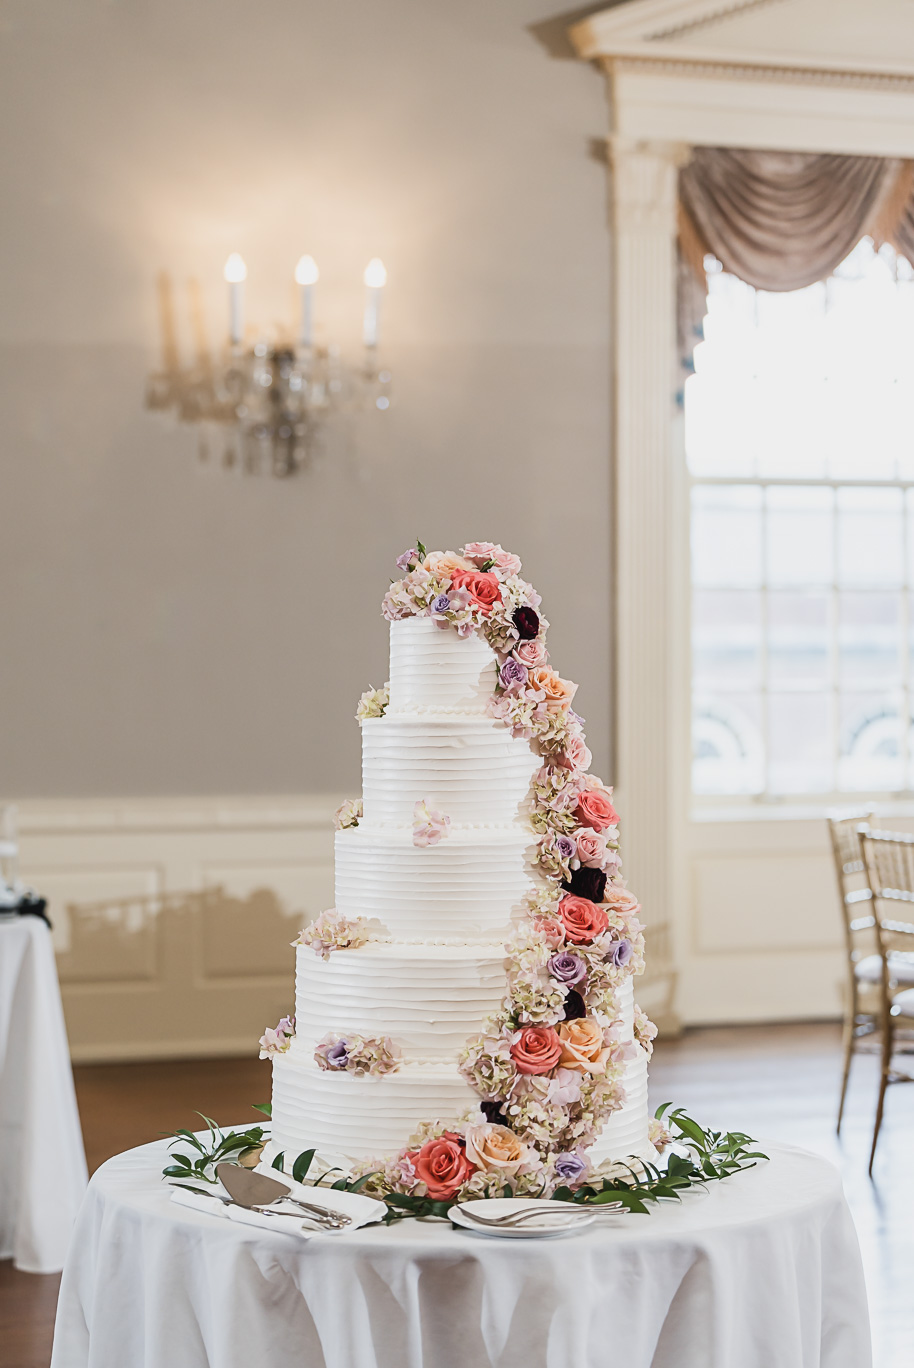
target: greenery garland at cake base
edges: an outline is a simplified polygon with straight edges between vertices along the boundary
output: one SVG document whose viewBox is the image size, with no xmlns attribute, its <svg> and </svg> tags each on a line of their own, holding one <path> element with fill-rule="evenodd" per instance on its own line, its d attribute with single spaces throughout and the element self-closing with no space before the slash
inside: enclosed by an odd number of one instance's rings
<svg viewBox="0 0 914 1368">
<path fill-rule="evenodd" d="M 631 1212 L 647 1214 L 652 1204 L 681 1198 L 682 1193 L 752 1167 L 769 1156 L 752 1147 L 757 1143 L 742 1132 L 723 1133 L 705 1129 L 682 1109 L 665 1102 L 654 1114 L 657 1122 L 669 1139 L 664 1166 L 639 1159 L 615 1164 L 607 1176 L 595 1175 L 578 1185 L 557 1187 L 550 1195 L 551 1199 L 586 1206 L 619 1203 Z M 215 1122 L 199 1113 L 208 1126 L 210 1146 L 185 1127 L 171 1133 L 170 1163 L 162 1171 L 171 1184 L 208 1196 L 217 1183 L 215 1165 L 226 1160 L 254 1166 L 268 1137 L 263 1126 L 258 1125 L 245 1130 L 224 1132 Z M 454 1200 L 436 1200 L 413 1193 L 382 1193 L 381 1198 L 388 1209 L 383 1220 L 387 1224 L 410 1217 L 447 1217 Z M 352 1192 L 361 1192 L 376 1175 L 373 1171 L 354 1178 L 344 1174 L 329 1182 L 338 1169 L 328 1170 L 310 1185 Z M 317 1152 L 313 1147 L 296 1157 L 289 1171 L 295 1181 L 305 1183 Z M 285 1173 L 285 1157 L 281 1153 L 274 1158 L 272 1167 Z M 269 1117 L 272 1105 L 263 1103 L 253 1108 Z M 191 1146 L 191 1155 L 175 1146 Z M 514 1196 L 510 1186 L 505 1187 L 504 1196 Z"/>
</svg>

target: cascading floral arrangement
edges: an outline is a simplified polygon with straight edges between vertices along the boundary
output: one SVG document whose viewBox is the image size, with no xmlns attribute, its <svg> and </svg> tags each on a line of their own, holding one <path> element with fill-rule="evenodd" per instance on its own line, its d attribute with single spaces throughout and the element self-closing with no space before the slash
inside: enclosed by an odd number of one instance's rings
<svg viewBox="0 0 914 1368">
<path fill-rule="evenodd" d="M 532 780 L 526 815 L 535 838 L 536 888 L 527 899 L 521 920 L 506 948 L 507 989 L 502 1007 L 467 1044 L 460 1059 L 461 1072 L 479 1095 L 481 1113 L 449 1126 L 435 1121 L 420 1128 L 405 1150 L 387 1160 L 361 1165 L 365 1191 L 442 1201 L 503 1193 L 545 1193 L 586 1183 L 592 1169 L 586 1153 L 610 1115 L 624 1103 L 623 1067 L 640 1045 L 650 1051 L 656 1029 L 636 1007 L 636 1044 L 620 1039 L 619 990 L 628 976 L 643 971 L 643 932 L 637 901 L 621 881 L 617 822 L 611 789 L 592 773 L 581 717 L 571 707 L 577 687 L 550 668 L 540 596 L 520 575 L 520 558 L 495 544 L 474 541 L 457 553 L 428 553 L 421 543 L 396 559 L 403 578 L 391 584 L 381 608 L 388 621 L 427 616 L 441 629 L 484 638 L 497 657 L 497 685 L 488 706 L 490 715 L 527 741 L 543 761 Z M 326 957 L 333 949 L 363 943 L 363 929 L 327 912 L 300 939 Z M 416 807 L 417 844 L 432 843 L 446 833 L 447 818 Z M 372 689 L 361 697 L 359 718 L 384 716 L 388 691 Z M 362 805 L 349 801 L 337 813 L 337 827 L 358 825 Z"/>
</svg>

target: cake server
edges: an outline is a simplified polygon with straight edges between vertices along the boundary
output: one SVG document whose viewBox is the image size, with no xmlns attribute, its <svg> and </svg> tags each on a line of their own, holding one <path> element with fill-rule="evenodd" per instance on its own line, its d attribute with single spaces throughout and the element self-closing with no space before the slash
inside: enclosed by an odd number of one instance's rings
<svg viewBox="0 0 914 1368">
<path fill-rule="evenodd" d="M 258 1173 L 226 1160 L 216 1165 L 216 1174 L 236 1204 L 251 1209 L 267 1206 L 279 1200 L 289 1201 L 307 1213 L 315 1220 L 319 1220 L 329 1228 L 341 1229 L 351 1224 L 351 1218 L 341 1213 L 291 1195 L 289 1185 L 266 1175 Z"/>
</svg>

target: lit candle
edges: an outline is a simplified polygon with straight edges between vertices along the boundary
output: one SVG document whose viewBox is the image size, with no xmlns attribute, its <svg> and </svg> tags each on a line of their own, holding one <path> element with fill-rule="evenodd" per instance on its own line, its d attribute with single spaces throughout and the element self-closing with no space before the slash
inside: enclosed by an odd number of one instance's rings
<svg viewBox="0 0 914 1368">
<path fill-rule="evenodd" d="M 365 347 L 377 347 L 379 339 L 379 317 L 381 293 L 387 279 L 387 272 L 381 259 L 375 258 L 368 263 L 363 276 L 366 292 L 363 331 L 363 339 Z"/>
<path fill-rule="evenodd" d="M 224 277 L 229 286 L 229 330 L 231 343 L 235 345 L 242 341 L 244 328 L 244 284 L 247 274 L 246 264 L 238 252 L 233 252 L 227 259 L 224 269 Z"/>
<path fill-rule="evenodd" d="M 301 311 L 299 341 L 301 346 L 309 348 L 313 345 L 313 287 L 319 277 L 318 267 L 311 255 L 304 255 L 299 260 L 295 269 L 294 277 L 301 289 Z"/>
</svg>

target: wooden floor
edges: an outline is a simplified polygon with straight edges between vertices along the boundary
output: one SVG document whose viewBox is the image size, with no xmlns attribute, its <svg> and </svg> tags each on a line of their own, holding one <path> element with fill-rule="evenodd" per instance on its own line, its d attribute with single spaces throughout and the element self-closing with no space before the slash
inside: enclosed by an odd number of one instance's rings
<svg viewBox="0 0 914 1368">
<path fill-rule="evenodd" d="M 874 1332 L 875 1368 L 914 1368 L 914 1086 L 891 1089 L 873 1183 L 866 1172 L 876 1087 L 875 1059 L 865 1057 L 856 1061 L 842 1142 L 833 1135 L 838 1075 L 838 1029 L 831 1025 L 700 1029 L 688 1032 L 681 1040 L 658 1044 L 651 1070 L 652 1106 L 669 1099 L 688 1108 L 702 1123 L 800 1145 L 826 1155 L 840 1167 L 860 1238 L 869 1288 Z M 196 1109 L 224 1124 L 257 1121 L 249 1106 L 269 1097 L 269 1068 L 255 1059 L 79 1066 L 75 1073 L 90 1170 L 120 1151 L 158 1137 L 179 1125 L 194 1127 Z M 48 1368 L 58 1277 L 21 1274 L 0 1262 L 0 1363 L 3 1368 Z"/>
</svg>

